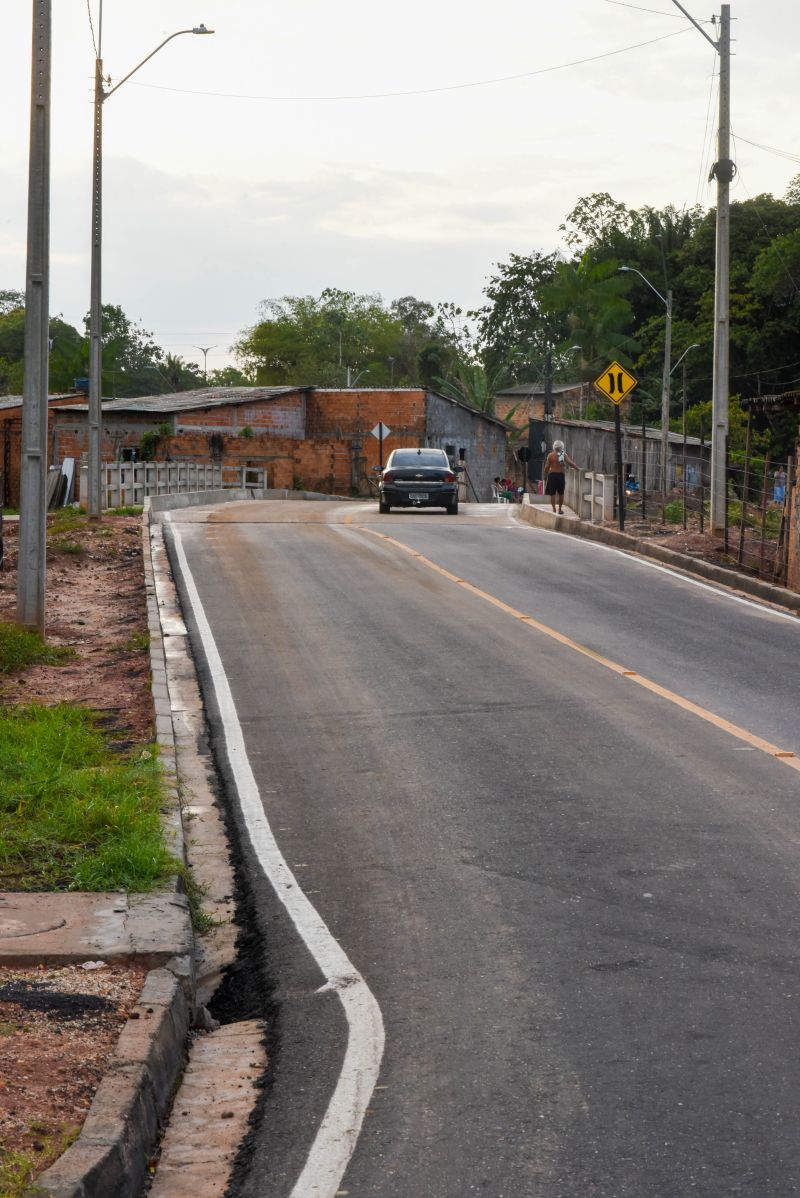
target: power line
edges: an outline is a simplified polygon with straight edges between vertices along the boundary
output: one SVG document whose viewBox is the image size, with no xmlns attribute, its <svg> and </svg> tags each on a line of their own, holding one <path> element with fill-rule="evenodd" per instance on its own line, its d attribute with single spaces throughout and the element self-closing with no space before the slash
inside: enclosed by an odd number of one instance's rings
<svg viewBox="0 0 800 1198">
<path fill-rule="evenodd" d="M 718 77 L 716 68 L 717 56 L 715 51 L 714 60 L 711 72 L 703 142 L 696 194 L 696 203 L 699 203 L 704 180 L 708 173 L 708 161 L 711 151 L 711 144 L 713 136 L 713 130 L 709 134 L 710 124 L 710 118 L 714 96 L 714 81 Z"/>
<path fill-rule="evenodd" d="M 750 140 L 739 135 L 738 140 L 756 148 L 760 149 L 765 152 L 771 153 L 777 156 L 793 162 L 800 163 L 800 155 L 778 149 L 759 143 Z"/>
<path fill-rule="evenodd" d="M 656 10 L 625 2 L 625 0 L 603 0 L 603 2 L 636 10 L 679 20 L 684 20 L 678 14 L 661 10 Z M 712 22 L 707 21 L 705 22 L 700 22 L 700 24 L 708 24 Z"/>
<path fill-rule="evenodd" d="M 253 101 L 292 102 L 338 102 L 410 97 L 499 85 L 584 65 L 643 48 L 688 32 L 689 27 L 659 37 L 592 56 L 526 72 L 505 76 L 450 85 L 409 90 L 377 93 L 333 95 L 266 95 L 235 93 L 226 93 L 135 83 L 131 86 L 182 94 Z"/>
<path fill-rule="evenodd" d="M 744 181 L 741 175 L 741 171 L 737 167 L 737 173 L 738 179 L 747 194 L 753 209 L 764 231 L 770 240 L 771 246 L 779 261 L 787 278 L 796 292 L 798 291 L 798 285 L 780 251 L 775 244 L 776 239 L 767 227 L 760 210 Z M 731 130 L 731 135 L 736 146 L 737 139 L 735 134 Z"/>
<path fill-rule="evenodd" d="M 95 58 L 96 60 L 99 56 L 97 41 L 95 35 L 94 27 L 91 9 L 91 0 L 87 0 L 87 8 L 89 23 Z"/>
</svg>

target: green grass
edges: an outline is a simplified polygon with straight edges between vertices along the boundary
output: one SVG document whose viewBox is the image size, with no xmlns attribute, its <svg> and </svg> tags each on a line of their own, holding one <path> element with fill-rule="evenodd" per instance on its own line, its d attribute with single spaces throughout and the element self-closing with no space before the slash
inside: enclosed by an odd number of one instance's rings
<svg viewBox="0 0 800 1198">
<path fill-rule="evenodd" d="M 143 511 L 143 507 L 138 505 L 128 505 L 109 509 L 104 513 L 105 515 L 116 516 L 122 516 L 141 515 Z"/>
<path fill-rule="evenodd" d="M 21 627 L 13 623 L 0 621 L 0 675 L 15 672 L 37 663 L 61 665 L 75 656 L 74 650 L 65 646 L 50 646 L 35 632 Z"/>
<path fill-rule="evenodd" d="M 30 1124 L 30 1130 L 41 1146 L 38 1152 L 34 1149 L 12 1152 L 0 1148 L 0 1198 L 22 1198 L 36 1175 L 61 1155 L 74 1141 L 79 1133 L 79 1128 L 63 1126 L 53 1133 L 42 1133 L 37 1124 Z M 34 1186 L 33 1192 L 38 1193 L 41 1187 Z"/>
<path fill-rule="evenodd" d="M 59 537 L 51 539 L 48 544 L 48 551 L 53 552 L 59 552 L 74 556 L 82 556 L 85 552 L 85 548 L 79 543 Z"/>
<path fill-rule="evenodd" d="M 138 651 L 150 649 L 150 636 L 149 631 L 140 631 L 132 634 L 124 644 L 123 649 L 127 651 Z"/>
<path fill-rule="evenodd" d="M 85 526 L 88 522 L 88 517 L 84 511 L 70 507 L 56 509 L 56 512 L 48 516 L 47 529 L 49 536 L 56 537 L 73 532 L 77 529 Z"/>
<path fill-rule="evenodd" d="M 155 749 L 124 757 L 110 751 L 91 711 L 67 705 L 48 707 L 34 705 L 0 710 L 0 889 L 29 890 L 116 890 L 143 891 L 151 888 L 176 868 L 162 842 L 160 810 L 165 798 L 162 773 Z"/>
</svg>

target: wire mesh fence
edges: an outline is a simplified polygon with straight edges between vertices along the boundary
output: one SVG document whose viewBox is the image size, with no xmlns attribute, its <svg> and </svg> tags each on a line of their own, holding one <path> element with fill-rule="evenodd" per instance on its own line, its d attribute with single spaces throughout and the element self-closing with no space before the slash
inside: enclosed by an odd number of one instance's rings
<svg viewBox="0 0 800 1198">
<path fill-rule="evenodd" d="M 708 555 L 768 581 L 786 585 L 792 514 L 791 498 L 797 483 L 797 464 L 794 459 L 776 460 L 769 455 L 751 454 L 749 444 L 745 450 L 726 452 L 726 499 L 723 537 L 711 538 L 709 481 L 706 470 L 690 472 L 685 461 L 676 464 L 674 485 L 667 490 L 645 490 L 638 480 L 629 480 L 626 497 L 627 517 L 641 535 L 654 535 L 681 527 L 688 535 L 708 539 Z"/>
</svg>

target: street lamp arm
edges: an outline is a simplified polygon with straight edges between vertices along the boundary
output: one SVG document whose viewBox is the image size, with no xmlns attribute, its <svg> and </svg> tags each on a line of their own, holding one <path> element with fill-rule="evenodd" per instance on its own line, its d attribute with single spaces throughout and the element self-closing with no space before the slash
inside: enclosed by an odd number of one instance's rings
<svg viewBox="0 0 800 1198">
<path fill-rule="evenodd" d="M 673 0 L 673 2 L 698 30 L 702 35 L 714 48 L 719 53 L 719 42 L 715 42 L 705 31 L 702 27 L 683 6 L 678 0 Z"/>
<path fill-rule="evenodd" d="M 208 29 L 202 24 L 193 28 L 177 31 L 170 35 L 142 60 L 117 83 L 110 89 L 102 94 L 104 101 L 117 90 L 169 42 L 175 38 L 182 35 L 191 34 L 210 35 L 216 32 Z"/>
<path fill-rule="evenodd" d="M 671 369 L 670 374 L 673 374 L 677 368 L 691 350 L 698 348 L 700 344 L 696 343 L 689 346 L 684 352 Z"/>
<path fill-rule="evenodd" d="M 663 296 L 651 282 L 647 278 L 642 272 L 635 268 L 623 265 L 618 268 L 619 272 L 630 273 L 636 273 L 657 296 L 664 303 L 668 310 L 671 308 L 671 299 Z"/>
</svg>

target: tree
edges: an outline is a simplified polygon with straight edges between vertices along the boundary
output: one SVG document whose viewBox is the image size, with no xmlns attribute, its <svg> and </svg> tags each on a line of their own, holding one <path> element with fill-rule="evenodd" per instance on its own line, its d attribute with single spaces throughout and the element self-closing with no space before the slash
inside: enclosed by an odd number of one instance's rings
<svg viewBox="0 0 800 1198">
<path fill-rule="evenodd" d="M 153 339 L 152 334 L 130 319 L 119 305 L 103 304 L 102 309 L 102 395 L 107 396 L 130 397 L 161 393 L 170 388 L 163 374 L 164 352 Z M 87 314 L 84 322 L 87 338 L 89 333 L 90 320 Z"/>
<path fill-rule="evenodd" d="M 408 296 L 394 302 L 388 309 L 378 294 L 359 295 L 331 288 L 324 290 L 318 300 L 311 296 L 285 296 L 278 300 L 266 300 L 261 306 L 262 320 L 243 333 L 234 350 L 245 372 L 261 384 L 310 384 L 322 386 L 342 386 L 360 380 L 367 386 L 418 384 L 423 356 L 435 345 L 440 349 L 437 361 L 443 356 L 449 341 L 433 316 L 433 306 Z"/>
<path fill-rule="evenodd" d="M 546 306 L 543 296 L 543 288 L 555 278 L 557 261 L 556 253 L 546 255 L 535 251 L 527 256 L 512 254 L 507 263 L 498 264 L 496 274 L 491 277 L 483 292 L 490 302 L 472 314 L 477 320 L 477 346 L 487 372 L 492 376 L 503 370 L 515 376 L 519 364 L 515 359 L 518 354 L 532 361 L 543 359 L 549 347 L 564 340 L 568 330 L 563 313 L 554 312 Z"/>
<path fill-rule="evenodd" d="M 596 262 L 591 251 L 586 251 L 577 262 L 560 262 L 556 264 L 554 278 L 542 288 L 542 300 L 546 309 L 558 316 L 558 321 L 566 326 L 566 340 L 580 347 L 582 363 L 591 371 L 603 358 L 621 358 L 627 366 L 630 362 L 630 355 L 639 347 L 629 333 L 633 318 L 633 310 L 625 295 L 630 288 L 630 278 L 619 273 L 616 260 Z"/>
</svg>

